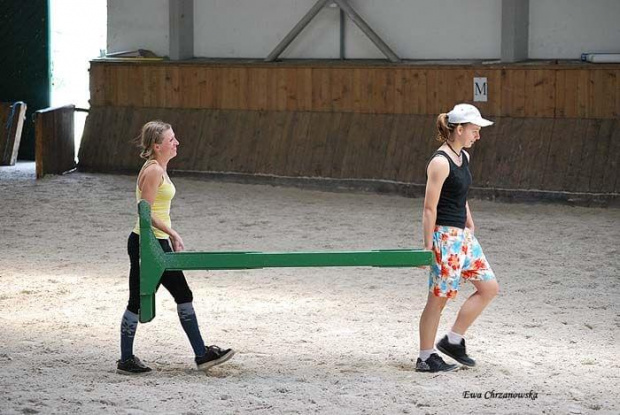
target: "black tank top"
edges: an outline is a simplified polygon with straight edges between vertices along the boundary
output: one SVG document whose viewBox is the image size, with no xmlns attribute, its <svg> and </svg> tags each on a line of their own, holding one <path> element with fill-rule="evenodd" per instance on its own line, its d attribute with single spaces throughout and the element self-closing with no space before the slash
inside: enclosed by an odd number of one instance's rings
<svg viewBox="0 0 620 415">
<path fill-rule="evenodd" d="M 466 222 L 466 204 L 468 191 L 472 181 L 472 177 L 468 166 L 469 162 L 467 155 L 463 154 L 463 161 L 461 166 L 456 165 L 446 152 L 439 150 L 434 153 L 429 161 L 439 155 L 443 156 L 449 161 L 450 169 L 449 175 L 446 179 L 442 187 L 437 207 L 436 225 L 449 226 L 457 227 L 463 229 Z"/>
</svg>

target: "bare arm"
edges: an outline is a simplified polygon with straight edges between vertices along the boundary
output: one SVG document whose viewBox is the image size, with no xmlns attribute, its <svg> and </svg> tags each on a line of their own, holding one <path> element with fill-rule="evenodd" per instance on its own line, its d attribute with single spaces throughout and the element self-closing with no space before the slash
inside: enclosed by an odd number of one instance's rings
<svg viewBox="0 0 620 415">
<path fill-rule="evenodd" d="M 423 214 L 424 249 L 432 250 L 433 235 L 437 214 L 437 206 L 443 184 L 447 178 L 450 170 L 449 163 L 444 157 L 439 156 L 432 159 L 427 169 L 427 180 Z"/>
<path fill-rule="evenodd" d="M 465 227 L 469 229 L 472 233 L 474 233 L 475 227 L 472 214 L 471 213 L 468 202 L 466 202 L 466 220 Z M 467 157 L 468 163 L 470 160 L 470 156 L 468 152 L 464 151 L 463 151 L 465 155 Z"/>
<path fill-rule="evenodd" d="M 465 227 L 469 229 L 472 233 L 474 233 L 475 227 L 473 219 L 469 206 L 468 202 L 466 202 L 466 215 L 467 213 Z"/>
<path fill-rule="evenodd" d="M 153 165 L 146 168 L 139 180 L 139 187 L 141 191 L 141 197 L 145 200 L 152 206 L 155 200 L 157 190 L 161 183 L 165 171 L 158 165 L 153 164 Z M 172 245 L 175 252 L 179 252 L 185 250 L 183 241 L 179 234 L 154 215 L 152 213 L 151 218 L 152 225 L 156 228 L 169 235 L 171 239 Z"/>
</svg>

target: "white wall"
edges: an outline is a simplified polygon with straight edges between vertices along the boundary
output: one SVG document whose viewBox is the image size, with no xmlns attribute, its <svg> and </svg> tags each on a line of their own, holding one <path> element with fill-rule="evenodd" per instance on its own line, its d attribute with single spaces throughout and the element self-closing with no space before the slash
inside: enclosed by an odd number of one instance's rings
<svg viewBox="0 0 620 415">
<path fill-rule="evenodd" d="M 530 0 L 530 15 L 529 56 L 533 59 L 555 58 L 560 59 L 579 59 L 582 52 L 613 52 L 620 53 L 620 0 Z"/>
<path fill-rule="evenodd" d="M 367 22 L 400 57 L 406 59 L 493 59 L 501 55 L 501 0 L 427 0 L 423 1 L 401 0 L 351 0 L 350 3 Z M 347 31 L 348 39 L 346 44 L 347 58 L 383 58 L 382 54 L 351 21 L 347 21 Z"/>
<path fill-rule="evenodd" d="M 463 7 L 464 0 L 349 0 L 351 4 L 364 19 L 400 57 L 408 59 L 423 59 L 494 58 L 500 55 L 501 5 L 500 0 L 467 0 L 468 8 Z M 195 55 L 205 57 L 238 57 L 265 58 L 314 4 L 317 0 L 195 0 Z M 327 7 L 319 13 L 311 23 L 281 56 L 285 58 L 339 58 L 339 9 Z M 347 58 L 384 58 L 382 54 L 347 17 L 345 50 Z"/>
<path fill-rule="evenodd" d="M 400 57 L 406 59 L 498 59 L 501 55 L 501 0 L 349 0 L 351 4 L 369 24 Z M 194 0 L 194 55 L 199 57 L 244 58 L 265 58 L 310 8 L 315 4 L 316 0 Z M 578 59 L 582 52 L 620 52 L 620 0 L 530 0 L 530 26 L 529 47 L 530 59 Z M 160 55 L 169 55 L 168 0 L 108 0 L 108 50 L 112 52 L 140 48 L 149 49 Z M 339 9 L 327 7 L 319 14 L 282 55 L 283 58 L 335 59 L 339 57 Z M 382 54 L 351 21 L 347 19 L 345 49 L 347 58 L 384 58 Z"/>
<path fill-rule="evenodd" d="M 169 52 L 169 11 L 168 0 L 108 0 L 108 8 L 107 48 L 108 53 L 128 50 L 147 49 L 161 56 L 167 56 Z"/>
<path fill-rule="evenodd" d="M 195 34 L 194 39 L 194 55 L 202 57 L 236 57 L 265 58 L 314 4 L 317 0 L 195 0 L 194 21 Z M 328 7 L 322 10 L 281 56 L 287 58 L 339 58 L 339 15 L 336 9 Z"/>
</svg>

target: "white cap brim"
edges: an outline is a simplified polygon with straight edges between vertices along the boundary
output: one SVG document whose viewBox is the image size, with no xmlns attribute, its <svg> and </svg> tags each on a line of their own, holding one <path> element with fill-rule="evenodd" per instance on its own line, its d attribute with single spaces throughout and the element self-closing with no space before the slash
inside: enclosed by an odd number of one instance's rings
<svg viewBox="0 0 620 415">
<path fill-rule="evenodd" d="M 470 121 L 470 123 L 477 125 L 481 127 L 486 127 L 494 124 L 493 122 L 488 120 L 481 117 Z"/>
</svg>

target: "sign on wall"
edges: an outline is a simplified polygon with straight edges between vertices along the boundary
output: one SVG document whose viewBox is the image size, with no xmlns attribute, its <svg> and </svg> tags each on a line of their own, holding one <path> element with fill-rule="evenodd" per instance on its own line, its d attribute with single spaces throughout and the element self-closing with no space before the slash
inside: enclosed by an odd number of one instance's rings
<svg viewBox="0 0 620 415">
<path fill-rule="evenodd" d="M 488 92 L 488 86 L 486 77 L 473 77 L 474 98 L 474 102 L 487 102 Z"/>
</svg>

